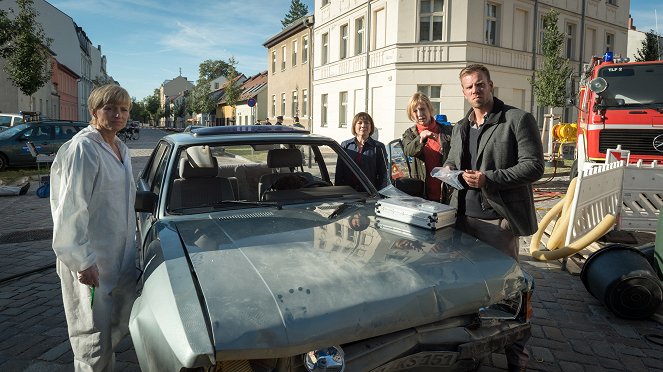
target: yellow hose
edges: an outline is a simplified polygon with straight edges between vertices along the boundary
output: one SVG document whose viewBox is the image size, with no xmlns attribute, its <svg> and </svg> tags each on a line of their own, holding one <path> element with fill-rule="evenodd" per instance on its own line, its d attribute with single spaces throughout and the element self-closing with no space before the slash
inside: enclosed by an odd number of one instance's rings
<svg viewBox="0 0 663 372">
<path fill-rule="evenodd" d="M 558 259 L 572 255 L 580 251 L 601 237 L 613 227 L 616 221 L 616 216 L 612 214 L 605 215 L 599 224 L 589 232 L 568 245 L 569 246 L 561 247 L 568 231 L 571 210 L 570 206 L 575 191 L 576 179 L 575 177 L 568 187 L 566 196 L 553 207 L 542 219 L 538 225 L 538 229 L 531 239 L 530 252 L 533 258 L 542 261 Z M 558 217 L 557 221 L 546 246 L 547 250 L 539 250 L 541 239 L 546 228 L 555 217 Z"/>
</svg>

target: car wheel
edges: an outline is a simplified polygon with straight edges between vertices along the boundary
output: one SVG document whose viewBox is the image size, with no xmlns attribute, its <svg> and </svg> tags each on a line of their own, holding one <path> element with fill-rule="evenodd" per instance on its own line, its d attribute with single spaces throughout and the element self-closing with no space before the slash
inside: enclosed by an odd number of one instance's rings
<svg viewBox="0 0 663 372">
<path fill-rule="evenodd" d="M 4 154 L 0 153 L 0 170 L 4 170 L 6 169 L 8 165 L 8 161 L 6 156 Z"/>
</svg>

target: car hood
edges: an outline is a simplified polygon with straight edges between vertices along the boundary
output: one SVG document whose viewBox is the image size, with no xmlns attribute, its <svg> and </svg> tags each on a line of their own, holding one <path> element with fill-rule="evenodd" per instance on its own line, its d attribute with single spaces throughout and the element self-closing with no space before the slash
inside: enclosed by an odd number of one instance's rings
<svg viewBox="0 0 663 372">
<path fill-rule="evenodd" d="M 218 359 L 271 357 L 296 350 L 302 352 L 320 346 L 344 343 L 388 333 L 454 316 L 476 313 L 480 307 L 494 303 L 524 288 L 526 284 L 521 269 L 515 261 L 493 248 L 449 227 L 434 232 L 375 217 L 373 203 L 348 207 L 340 216 L 329 218 L 331 208 L 267 210 L 245 210 L 226 215 L 209 215 L 209 219 L 175 222 L 199 285 L 209 317 Z"/>
</svg>

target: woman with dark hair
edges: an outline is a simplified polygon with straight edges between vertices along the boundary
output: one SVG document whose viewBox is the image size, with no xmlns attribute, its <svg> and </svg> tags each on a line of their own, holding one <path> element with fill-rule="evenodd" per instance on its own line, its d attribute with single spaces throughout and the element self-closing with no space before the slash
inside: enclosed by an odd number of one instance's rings
<svg viewBox="0 0 663 372">
<path fill-rule="evenodd" d="M 378 190 L 387 186 L 389 177 L 387 171 L 386 150 L 384 144 L 370 137 L 373 133 L 375 128 L 373 120 L 369 114 L 364 112 L 360 112 L 353 117 L 351 130 L 354 137 L 341 143 L 341 146 L 354 161 Z M 335 181 L 335 185 L 349 185 L 359 191 L 364 191 L 363 187 L 350 169 L 339 159 L 336 166 Z"/>
</svg>

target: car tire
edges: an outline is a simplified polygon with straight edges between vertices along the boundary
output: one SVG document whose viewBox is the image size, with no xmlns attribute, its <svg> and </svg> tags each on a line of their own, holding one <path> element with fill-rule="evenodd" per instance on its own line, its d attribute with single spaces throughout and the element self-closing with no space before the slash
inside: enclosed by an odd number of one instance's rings
<svg viewBox="0 0 663 372">
<path fill-rule="evenodd" d="M 4 154 L 0 153 L 0 171 L 3 170 L 5 170 L 8 166 L 8 162 L 7 158 Z"/>
</svg>

